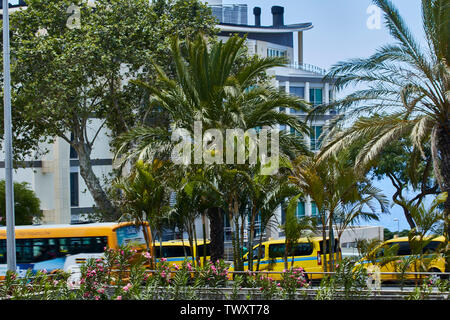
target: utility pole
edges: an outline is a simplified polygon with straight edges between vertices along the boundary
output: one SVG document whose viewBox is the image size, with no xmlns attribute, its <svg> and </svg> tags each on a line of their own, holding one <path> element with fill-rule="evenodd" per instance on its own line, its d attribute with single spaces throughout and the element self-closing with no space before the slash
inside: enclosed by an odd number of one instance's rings
<svg viewBox="0 0 450 320">
<path fill-rule="evenodd" d="M 12 152 L 12 130 L 11 107 L 11 90 L 10 67 L 10 50 L 9 27 L 9 5 L 8 0 L 2 0 L 3 8 L 3 60 L 4 82 L 4 133 L 5 155 L 5 193 L 6 215 L 7 241 L 7 270 L 16 272 L 16 252 L 15 236 L 14 201 L 13 179 Z"/>
</svg>

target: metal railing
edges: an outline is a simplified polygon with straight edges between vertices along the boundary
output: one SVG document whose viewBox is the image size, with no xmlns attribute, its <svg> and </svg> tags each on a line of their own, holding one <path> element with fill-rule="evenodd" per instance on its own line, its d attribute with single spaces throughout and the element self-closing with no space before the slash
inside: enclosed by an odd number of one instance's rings
<svg viewBox="0 0 450 320">
<path fill-rule="evenodd" d="M 317 66 L 305 63 L 299 63 L 295 62 L 295 63 L 286 65 L 290 68 L 292 68 L 306 71 L 315 73 L 321 75 L 326 75 L 327 71 L 327 70 L 324 69 Z"/>
</svg>

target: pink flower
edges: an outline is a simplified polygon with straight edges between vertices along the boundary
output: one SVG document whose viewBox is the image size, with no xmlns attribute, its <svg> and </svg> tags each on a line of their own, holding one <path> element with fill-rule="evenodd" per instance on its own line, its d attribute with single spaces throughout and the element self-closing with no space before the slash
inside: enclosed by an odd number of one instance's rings
<svg viewBox="0 0 450 320">
<path fill-rule="evenodd" d="M 126 292 L 128 292 L 131 287 L 132 287 L 131 283 L 128 283 L 127 285 L 123 287 L 123 290 Z"/>
<path fill-rule="evenodd" d="M 115 300 L 122 300 L 122 296 L 117 296 Z"/>
<path fill-rule="evenodd" d="M 151 254 L 149 252 L 145 252 L 144 254 L 143 252 L 144 257 L 148 259 L 151 259 Z"/>
<path fill-rule="evenodd" d="M 105 291 L 105 289 L 101 288 L 96 291 L 100 294 L 103 294 Z"/>
</svg>

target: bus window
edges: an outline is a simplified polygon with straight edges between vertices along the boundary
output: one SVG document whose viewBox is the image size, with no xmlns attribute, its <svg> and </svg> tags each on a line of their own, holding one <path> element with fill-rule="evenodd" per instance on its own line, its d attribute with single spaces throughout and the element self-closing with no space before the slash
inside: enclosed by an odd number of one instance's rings
<svg viewBox="0 0 450 320">
<path fill-rule="evenodd" d="M 307 256 L 312 254 L 313 252 L 313 247 L 311 243 L 298 243 L 293 252 L 288 254 L 290 256 L 294 255 L 295 256 Z M 269 257 L 271 258 L 275 258 L 284 257 L 285 251 L 285 243 L 281 243 L 279 244 L 273 244 L 269 245 Z"/>
<path fill-rule="evenodd" d="M 181 257 L 185 257 L 185 255 L 190 258 L 191 254 L 191 251 L 189 246 L 184 246 L 184 250 L 182 246 L 170 245 L 166 245 L 162 247 L 162 251 L 163 253 L 161 257 L 160 250 L 160 246 L 156 245 L 154 249 L 155 249 L 155 254 L 157 258 L 162 258 Z"/>
<path fill-rule="evenodd" d="M 33 258 L 32 262 L 39 262 L 51 259 L 49 254 L 49 250 L 48 239 L 33 239 Z"/>
<path fill-rule="evenodd" d="M 116 229 L 117 241 L 119 246 L 124 245 L 130 244 L 137 245 L 146 245 L 145 234 L 144 236 L 143 228 L 142 226 L 138 226 L 130 225 L 131 226 L 126 226 Z"/>
<path fill-rule="evenodd" d="M 398 244 L 398 248 L 397 255 L 400 256 L 411 255 L 411 250 L 409 242 L 405 241 L 401 241 L 399 242 L 393 242 L 389 244 L 391 248 L 392 247 Z"/>
<path fill-rule="evenodd" d="M 439 246 L 443 244 L 442 242 L 438 241 L 432 241 L 426 245 L 423 249 L 423 253 L 425 254 L 429 254 L 434 253 L 439 249 Z"/>
<path fill-rule="evenodd" d="M 337 253 L 338 251 L 337 243 L 338 244 L 337 239 L 336 238 L 334 241 L 334 248 L 333 253 Z M 318 243 L 320 243 L 320 251 L 323 255 L 323 240 L 322 240 Z M 327 249 L 327 254 L 331 253 L 330 252 L 329 247 L 329 240 L 327 240 L 327 247 L 326 245 Z"/>
<path fill-rule="evenodd" d="M 61 255 L 85 253 L 100 253 L 104 252 L 104 249 L 107 245 L 107 237 L 75 237 L 71 238 L 59 238 L 59 250 Z"/>
<path fill-rule="evenodd" d="M 204 256 L 204 251 L 203 253 L 204 247 L 204 245 L 202 244 L 200 245 L 198 245 L 197 248 L 196 253 L 197 251 L 197 256 L 202 257 Z M 206 256 L 210 256 L 210 245 L 208 242 L 206 245 Z"/>
<path fill-rule="evenodd" d="M 258 259 L 258 254 L 261 253 L 261 255 L 260 259 L 264 259 L 265 255 L 265 246 L 264 245 L 260 247 L 262 248 L 259 247 L 259 246 L 253 249 L 253 259 Z"/>
<path fill-rule="evenodd" d="M 269 245 L 269 258 L 274 259 L 272 258 L 284 257 L 285 245 L 284 243 L 279 243 L 281 244 L 273 244 Z"/>
<path fill-rule="evenodd" d="M 0 264 L 5 264 L 7 263 L 6 254 L 6 240 L 0 240 Z"/>
</svg>

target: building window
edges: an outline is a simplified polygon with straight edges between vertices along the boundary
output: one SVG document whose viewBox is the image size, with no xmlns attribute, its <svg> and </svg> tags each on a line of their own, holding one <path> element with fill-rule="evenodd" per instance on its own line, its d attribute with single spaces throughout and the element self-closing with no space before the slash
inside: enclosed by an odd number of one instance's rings
<svg viewBox="0 0 450 320">
<path fill-rule="evenodd" d="M 289 89 L 291 95 L 297 96 L 298 97 L 304 99 L 304 87 L 299 87 L 291 86 Z M 291 114 L 301 114 L 304 112 L 298 111 L 296 110 L 291 108 L 290 111 Z"/>
<path fill-rule="evenodd" d="M 290 94 L 291 94 L 301 98 L 304 98 L 304 87 L 298 87 L 292 86 L 289 88 Z"/>
<path fill-rule="evenodd" d="M 297 208 L 296 210 L 296 214 L 297 218 L 300 218 L 305 216 L 305 203 L 303 202 L 298 202 Z"/>
<path fill-rule="evenodd" d="M 314 88 L 310 89 L 310 103 L 314 104 L 313 105 L 313 106 L 317 106 L 323 103 L 323 90 L 320 88 Z"/>
<path fill-rule="evenodd" d="M 267 51 L 267 57 L 286 57 L 287 55 L 287 54 L 286 50 L 282 50 L 270 48 L 268 48 Z"/>
<path fill-rule="evenodd" d="M 322 133 L 323 129 L 323 126 L 312 126 L 311 128 L 310 141 L 311 147 L 311 151 L 315 151 L 319 150 L 321 146 L 322 140 L 320 137 Z"/>
<path fill-rule="evenodd" d="M 316 204 L 313 200 L 313 202 L 311 202 L 311 215 L 314 217 L 319 215 L 318 209 Z"/>
<path fill-rule="evenodd" d="M 74 146 L 70 145 L 70 159 L 78 159 L 78 155 L 76 151 L 73 147 Z M 73 140 L 74 142 L 74 137 L 73 133 L 71 133 L 70 138 L 71 143 Z"/>
<path fill-rule="evenodd" d="M 295 213 L 297 218 L 301 218 L 305 216 L 306 215 L 305 210 L 305 202 L 303 202 L 299 201 L 297 206 L 296 211 Z M 283 225 L 286 221 L 286 215 L 287 205 L 285 202 L 281 207 L 281 222 Z"/>
<path fill-rule="evenodd" d="M 78 172 L 71 172 L 70 175 L 70 200 L 71 206 L 75 207 L 79 206 L 79 193 L 78 176 Z"/>
<path fill-rule="evenodd" d="M 302 136 L 303 135 L 292 127 L 290 127 L 290 134 L 298 136 Z"/>
</svg>

